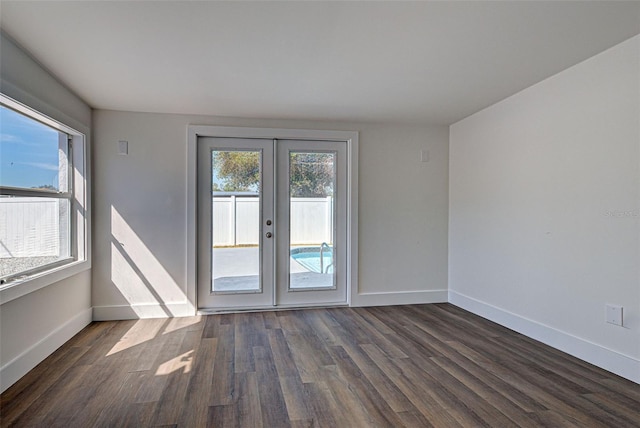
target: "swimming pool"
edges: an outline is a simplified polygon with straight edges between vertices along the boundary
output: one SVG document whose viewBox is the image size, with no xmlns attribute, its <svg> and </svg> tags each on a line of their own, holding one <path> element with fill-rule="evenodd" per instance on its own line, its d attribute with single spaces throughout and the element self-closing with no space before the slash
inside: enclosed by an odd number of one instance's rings
<svg viewBox="0 0 640 428">
<path fill-rule="evenodd" d="M 322 247 L 322 261 L 321 258 L 321 254 L 320 247 L 308 247 L 294 248 L 290 250 L 291 257 L 302 266 L 312 272 L 318 273 L 333 274 L 333 248 L 325 244 Z"/>
</svg>

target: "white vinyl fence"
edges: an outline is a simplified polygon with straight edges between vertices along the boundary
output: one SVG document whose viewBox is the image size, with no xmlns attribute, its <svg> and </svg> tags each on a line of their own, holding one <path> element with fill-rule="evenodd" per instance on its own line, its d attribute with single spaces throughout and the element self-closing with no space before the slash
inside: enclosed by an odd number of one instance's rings
<svg viewBox="0 0 640 428">
<path fill-rule="evenodd" d="M 66 224 L 68 216 L 65 199 L 21 198 L 0 198 L 0 258 L 5 258 L 58 256 L 68 250 L 61 247 L 61 235 L 66 236 Z M 213 246 L 257 245 L 259 238 L 259 197 L 215 196 L 213 200 Z M 301 245 L 308 244 L 319 245 L 324 242 L 331 244 L 333 239 L 333 198 L 292 198 L 290 223 L 291 231 L 291 245 Z M 62 245 L 67 245 L 63 238 Z"/>
<path fill-rule="evenodd" d="M 257 245 L 259 238 L 259 197 L 215 196 L 213 200 L 213 246 Z M 332 243 L 333 237 L 333 197 L 324 198 L 292 198 L 290 223 L 291 231 L 291 245 L 313 244 L 318 245 L 324 242 Z"/>
<path fill-rule="evenodd" d="M 0 198 L 0 258 L 21 257 L 33 257 L 56 256 L 60 255 L 60 219 L 62 212 L 60 204 L 66 204 L 67 200 L 17 197 L 15 198 Z"/>
</svg>

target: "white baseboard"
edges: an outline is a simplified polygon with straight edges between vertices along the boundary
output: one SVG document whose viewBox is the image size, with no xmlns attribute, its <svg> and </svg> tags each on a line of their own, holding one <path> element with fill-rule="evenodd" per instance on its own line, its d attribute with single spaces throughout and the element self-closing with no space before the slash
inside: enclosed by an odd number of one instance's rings
<svg viewBox="0 0 640 428">
<path fill-rule="evenodd" d="M 152 304 L 126 305 L 110 306 L 97 306 L 93 308 L 93 321 L 99 321 L 123 320 L 153 318 L 163 318 L 192 316 L 196 315 L 196 311 L 192 304 L 186 303 Z"/>
<path fill-rule="evenodd" d="M 90 308 L 78 314 L 29 348 L 21 354 L 0 368 L 0 392 L 3 392 L 31 370 L 66 342 L 92 322 L 92 309 Z"/>
<path fill-rule="evenodd" d="M 573 356 L 637 383 L 640 383 L 640 360 L 634 358 L 606 348 L 602 346 L 588 341 L 497 307 L 454 291 L 449 290 L 449 303 L 492 321 Z"/>
<path fill-rule="evenodd" d="M 372 306 L 401 305 L 414 304 L 441 303 L 446 303 L 448 300 L 448 294 L 447 290 L 430 290 L 428 291 L 385 292 L 371 293 L 359 293 L 352 296 L 351 305 L 355 307 Z"/>
</svg>

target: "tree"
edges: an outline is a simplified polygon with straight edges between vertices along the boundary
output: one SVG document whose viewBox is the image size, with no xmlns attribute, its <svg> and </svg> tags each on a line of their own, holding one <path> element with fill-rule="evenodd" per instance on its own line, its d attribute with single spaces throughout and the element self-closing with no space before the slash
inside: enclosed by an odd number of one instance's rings
<svg viewBox="0 0 640 428">
<path fill-rule="evenodd" d="M 334 159 L 335 155 L 331 153 L 292 153 L 290 156 L 290 188 L 292 197 L 324 197 L 333 195 L 334 183 Z"/>
<path fill-rule="evenodd" d="M 241 151 L 213 151 L 212 166 L 215 175 L 222 185 L 220 187 L 215 182 L 212 190 L 235 191 L 258 191 L 260 175 L 259 152 Z"/>
<path fill-rule="evenodd" d="M 295 153 L 290 154 L 290 169 L 291 197 L 325 197 L 333 195 L 335 168 L 335 155 L 331 153 Z M 212 164 L 214 175 L 213 190 L 232 191 L 258 191 L 260 176 L 260 158 L 258 152 L 240 151 L 217 151 L 213 153 Z"/>
<path fill-rule="evenodd" d="M 30 187 L 33 189 L 44 190 L 50 190 L 55 191 L 59 190 L 54 186 L 49 184 L 46 184 L 42 185 Z"/>
</svg>

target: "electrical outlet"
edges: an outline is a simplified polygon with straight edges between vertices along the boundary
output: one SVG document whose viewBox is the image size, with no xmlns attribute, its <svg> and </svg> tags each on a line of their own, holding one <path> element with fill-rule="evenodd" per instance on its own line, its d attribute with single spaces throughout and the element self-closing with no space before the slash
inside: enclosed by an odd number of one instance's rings
<svg viewBox="0 0 640 428">
<path fill-rule="evenodd" d="M 623 326 L 623 307 L 618 305 L 605 304 L 606 312 L 606 322 L 614 325 Z"/>
</svg>

